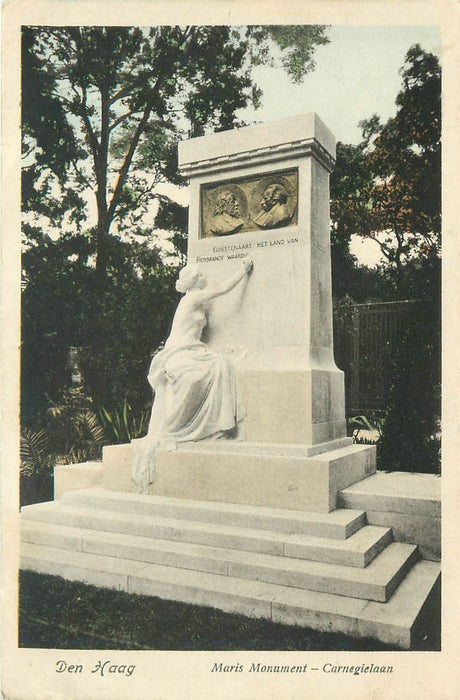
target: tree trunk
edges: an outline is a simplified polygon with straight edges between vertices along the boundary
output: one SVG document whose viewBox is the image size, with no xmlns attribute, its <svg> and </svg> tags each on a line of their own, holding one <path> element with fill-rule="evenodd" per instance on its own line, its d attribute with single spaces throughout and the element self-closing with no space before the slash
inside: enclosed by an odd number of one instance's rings
<svg viewBox="0 0 460 700">
<path fill-rule="evenodd" d="M 94 397 L 98 402 L 105 403 L 107 398 L 107 372 L 106 353 L 108 345 L 108 330 L 106 326 L 106 302 L 108 255 L 108 240 L 112 218 L 109 214 L 107 202 L 108 167 L 109 129 L 109 92 L 104 83 L 101 87 L 101 133 L 100 142 L 94 159 L 97 185 L 96 195 L 98 217 L 96 235 L 96 281 L 93 326 L 93 356 L 97 357 L 98 371 L 98 396 Z"/>
</svg>

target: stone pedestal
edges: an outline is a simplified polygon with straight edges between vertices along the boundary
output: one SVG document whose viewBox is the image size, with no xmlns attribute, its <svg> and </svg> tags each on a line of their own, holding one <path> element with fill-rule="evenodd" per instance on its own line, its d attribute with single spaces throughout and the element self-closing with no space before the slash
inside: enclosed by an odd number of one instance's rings
<svg viewBox="0 0 460 700">
<path fill-rule="evenodd" d="M 351 438 L 344 438 L 315 446 L 223 441 L 176 444 L 158 448 L 156 452 L 155 475 L 150 491 L 153 495 L 228 503 L 265 506 L 328 513 L 337 508 L 337 498 L 341 490 L 375 473 L 375 447 L 351 444 Z M 131 475 L 134 453 L 131 445 L 104 447 L 104 467 L 103 488 L 119 491 L 136 491 Z"/>
<path fill-rule="evenodd" d="M 179 144 L 179 162 L 182 172 L 190 178 L 190 200 L 188 261 L 202 266 L 210 283 L 228 278 L 245 255 L 250 254 L 255 267 L 249 279 L 231 293 L 215 300 L 210 311 L 206 341 L 214 350 L 233 352 L 246 407 L 245 436 L 247 441 L 313 445 L 346 436 L 343 374 L 335 365 L 333 351 L 330 247 L 329 234 L 329 174 L 335 159 L 335 139 L 314 113 L 265 126 L 253 126 L 190 140 Z M 283 187 L 288 196 L 289 219 L 274 227 L 260 228 L 261 200 L 267 188 L 274 183 Z M 231 192 L 238 202 L 240 219 L 244 224 L 235 232 L 224 235 L 212 235 L 213 215 L 221 194 Z"/>
<path fill-rule="evenodd" d="M 364 446 L 353 445 L 309 457 L 299 451 L 283 449 L 280 445 L 254 448 L 254 443 L 248 443 L 246 449 L 236 450 L 227 445 L 222 449 L 213 449 L 211 445 L 195 447 L 179 444 L 176 451 L 158 451 L 157 462 L 153 492 L 160 495 L 251 505 L 256 505 L 327 513 L 337 508 L 337 495 L 340 490 L 365 478 L 375 471 L 373 451 Z"/>
</svg>

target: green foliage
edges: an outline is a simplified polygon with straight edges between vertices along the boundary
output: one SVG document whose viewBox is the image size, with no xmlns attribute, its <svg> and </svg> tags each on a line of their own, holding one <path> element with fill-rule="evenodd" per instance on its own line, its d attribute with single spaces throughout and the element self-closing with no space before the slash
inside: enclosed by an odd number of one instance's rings
<svg viewBox="0 0 460 700">
<path fill-rule="evenodd" d="M 267 25 L 263 27 L 258 26 L 250 29 L 255 31 L 255 35 L 257 39 L 258 52 L 257 57 L 262 63 L 268 56 L 267 38 L 271 38 L 282 51 L 282 65 L 294 83 L 301 83 L 307 71 L 313 70 L 315 66 L 313 58 L 314 52 L 317 46 L 327 44 L 329 40 L 325 33 L 325 27 L 320 25 L 299 25 L 295 26 L 289 25 Z"/>
<path fill-rule="evenodd" d="M 89 264 L 94 248 L 87 234 L 64 234 L 55 242 L 38 227 L 28 227 L 29 246 L 23 253 L 22 259 L 23 263 L 24 287 L 22 293 L 22 325 L 21 370 L 22 418 L 25 425 L 36 425 L 36 415 L 45 413 L 48 405 L 47 395 L 56 400 L 70 379 L 66 365 L 69 345 L 88 346 L 93 341 L 90 324 L 96 308 L 94 270 Z"/>
<path fill-rule="evenodd" d="M 49 436 L 44 429 L 33 431 L 27 428 L 22 428 L 20 439 L 20 484 L 21 506 L 37 502 L 51 500 L 53 492 L 53 469 L 54 463 L 50 453 Z"/>
<path fill-rule="evenodd" d="M 84 155 L 78 144 L 71 126 L 66 118 L 66 107 L 56 93 L 57 85 L 57 76 L 51 71 L 43 71 L 43 62 L 36 50 L 36 30 L 31 27 L 23 27 L 22 38 L 22 131 L 23 137 L 22 152 L 24 163 L 22 181 L 22 193 L 23 211 L 32 210 L 47 216 L 53 210 L 53 217 L 58 219 L 69 205 L 70 200 L 61 203 L 51 192 L 51 183 L 55 177 L 61 187 L 65 187 L 68 170 L 71 166 L 73 160 Z M 77 202 L 73 201 L 73 206 L 77 206 Z"/>
<path fill-rule="evenodd" d="M 155 226 L 171 232 L 170 240 L 172 241 L 176 250 L 181 257 L 182 261 L 185 261 L 187 246 L 188 214 L 188 207 L 184 207 L 178 204 L 166 196 L 162 196 L 159 200 L 159 208 L 155 220 Z"/>
<path fill-rule="evenodd" d="M 366 435 L 359 435 L 363 431 L 376 431 L 379 439 L 382 435 L 384 423 L 384 418 L 374 415 L 370 416 L 360 415 L 358 416 L 354 416 L 348 419 L 348 424 L 354 429 L 353 437 L 355 442 L 359 442 L 362 439 L 366 439 Z"/>
<path fill-rule="evenodd" d="M 36 425 L 37 416 L 46 412 L 49 398 L 58 403 L 64 387 L 69 383 L 70 373 L 67 364 L 69 345 L 82 348 L 82 369 L 87 391 L 97 406 L 120 405 L 125 398 L 138 411 L 151 397 L 151 391 L 145 379 L 152 350 L 166 338 L 178 295 L 173 287 L 178 269 L 162 262 L 158 249 L 145 242 L 130 242 L 113 235 L 111 242 L 104 315 L 102 319 L 96 288 L 95 271 L 90 259 L 94 249 L 87 235 L 64 235 L 54 242 L 37 228 L 34 233 L 35 241 L 23 255 L 25 282 L 22 298 L 23 326 L 22 349 L 22 417 L 24 425 Z M 93 329 L 96 324 L 100 333 L 97 337 Z"/>
<path fill-rule="evenodd" d="M 418 314 L 412 317 L 398 338 L 391 374 L 392 380 L 387 407 L 378 430 L 377 465 L 379 469 L 438 473 L 440 469 L 440 321 L 441 315 L 440 292 L 440 68 L 437 58 L 414 45 L 409 51 L 402 71 L 403 87 L 396 100 L 398 108 L 396 116 L 383 125 L 376 116 L 362 123 L 363 142 L 357 146 L 338 145 L 336 171 L 331 180 L 333 227 L 331 233 L 334 296 L 339 299 L 348 293 L 357 301 L 368 301 L 370 296 L 387 301 L 395 299 L 419 299 Z M 371 271 L 359 268 L 348 248 L 350 237 L 355 234 L 377 241 L 387 264 Z M 368 441 L 365 435 L 366 417 L 360 416 L 351 422 L 358 427 L 357 442 Z"/>
<path fill-rule="evenodd" d="M 146 410 L 135 413 L 129 403 L 125 400 L 121 408 L 109 410 L 102 408 L 99 412 L 99 416 L 110 444 L 123 444 L 144 436 L 148 428 L 150 411 Z"/>
<path fill-rule="evenodd" d="M 331 179 L 332 241 L 337 250 L 337 257 L 343 256 L 343 267 L 353 268 L 353 260 L 347 259 L 350 236 L 356 234 L 376 242 L 387 264 L 396 270 L 396 282 L 399 293 L 408 269 L 406 264 L 414 258 L 440 254 L 441 200 L 441 73 L 438 59 L 415 44 L 407 53 L 405 63 L 401 70 L 402 88 L 396 98 L 397 114 L 382 125 L 376 115 L 361 123 L 363 140 L 358 146 L 338 144 L 337 167 Z"/>
<path fill-rule="evenodd" d="M 100 457 L 102 444 L 105 440 L 104 430 L 94 410 L 93 401 L 84 392 L 83 386 L 65 389 L 59 401 L 52 402 L 48 409 L 47 428 L 55 457 L 57 463 L 73 463 L 77 461 L 83 461 Z"/>
<path fill-rule="evenodd" d="M 22 505 L 43 500 L 51 500 L 53 491 L 53 469 L 56 464 L 72 464 L 100 458 L 102 446 L 106 440 L 104 430 L 92 408 L 92 401 L 84 393 L 82 387 L 65 389 L 59 401 L 49 402 L 47 410 L 35 416 L 36 423 L 42 426 L 36 429 L 24 427 L 21 432 L 20 454 L 21 496 Z"/>
<path fill-rule="evenodd" d="M 424 304 L 418 306 L 418 314 L 413 316 L 405 328 L 399 343 L 393 366 L 393 383 L 390 390 L 389 403 L 378 448 L 378 464 L 381 469 L 418 472 L 439 473 L 440 469 L 440 327 L 439 298 L 424 298 Z"/>
<path fill-rule="evenodd" d="M 32 477 L 43 471 L 49 470 L 51 464 L 49 454 L 49 436 L 45 430 L 33 431 L 25 427 L 21 432 L 20 441 L 20 466 L 21 474 L 27 477 Z"/>
<path fill-rule="evenodd" d="M 66 209 L 84 217 L 82 203 L 94 191 L 98 210 L 98 267 L 105 271 L 104 241 L 115 219 L 120 226 L 155 195 L 154 186 L 163 181 L 184 184 L 177 170 L 177 140 L 185 135 L 199 135 L 209 131 L 231 128 L 236 125 L 235 111 L 251 103 L 258 105 L 260 93 L 252 78 L 252 67 L 281 51 L 281 61 L 290 76 L 298 83 L 314 65 L 312 58 L 316 46 L 327 42 L 325 27 L 304 25 L 295 27 L 159 26 L 148 29 L 133 27 L 25 27 L 23 32 L 23 147 L 28 159 L 24 172 L 28 205 L 58 223 Z"/>
<path fill-rule="evenodd" d="M 107 283 L 104 314 L 98 325 L 100 333 L 93 343 L 82 350 L 82 369 L 89 392 L 98 406 L 119 406 L 126 399 L 135 411 L 142 410 L 151 398 L 151 389 L 146 380 L 152 349 L 158 346 L 167 336 L 178 298 L 175 288 L 177 268 L 164 264 L 159 257 L 158 250 L 150 247 L 147 243 L 130 243 L 113 236 L 111 240 L 109 276 Z"/>
<path fill-rule="evenodd" d="M 164 263 L 154 242 L 154 227 L 168 227 L 177 250 L 176 263 L 185 261 L 184 231 L 186 211 L 156 191 L 159 183 L 185 184 L 177 168 L 177 142 L 185 137 L 235 126 L 235 110 L 260 100 L 260 93 L 252 78 L 252 67 L 264 57 L 275 53 L 281 41 L 281 59 L 293 65 L 296 79 L 312 68 L 313 47 L 326 41 L 324 27 L 284 28 L 278 37 L 267 27 L 190 26 L 120 27 L 50 27 L 23 27 L 22 133 L 23 147 L 24 272 L 22 370 L 22 401 L 24 424 L 31 425 L 46 410 L 47 394 L 56 401 L 67 381 L 66 358 L 69 346 L 84 347 L 83 366 L 88 392 L 99 406 L 118 405 L 126 398 L 137 412 L 151 395 L 145 380 L 150 351 L 165 338 L 176 299 L 173 283 L 175 268 Z M 36 213 L 54 228 L 52 239 L 33 217 Z M 95 196 L 97 209 L 95 220 L 90 222 L 88 202 Z M 154 223 L 151 204 L 161 203 Z M 301 51 L 295 59 L 292 53 L 297 43 Z"/>
</svg>

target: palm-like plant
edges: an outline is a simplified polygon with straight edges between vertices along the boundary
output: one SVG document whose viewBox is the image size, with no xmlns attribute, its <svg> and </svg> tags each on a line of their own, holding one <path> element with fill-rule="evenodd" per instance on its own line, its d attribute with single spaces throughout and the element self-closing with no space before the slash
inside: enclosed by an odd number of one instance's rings
<svg viewBox="0 0 460 700">
<path fill-rule="evenodd" d="M 353 437 L 355 443 L 362 444 L 376 444 L 381 439 L 384 423 L 384 418 L 374 415 L 367 417 L 364 415 L 350 417 L 348 421 L 350 426 L 353 426 L 354 430 Z M 372 436 L 370 437 L 360 435 L 361 431 L 366 432 Z M 374 437 L 376 432 L 378 437 Z"/>
<path fill-rule="evenodd" d="M 135 413 L 126 398 L 121 408 L 109 410 L 103 407 L 99 413 L 100 418 L 105 428 L 106 434 L 110 441 L 119 444 L 130 442 L 130 440 L 142 437 L 146 432 L 148 426 L 149 416 L 149 409 Z"/>
<path fill-rule="evenodd" d="M 45 430 L 35 431 L 25 428 L 21 431 L 20 442 L 20 470 L 22 475 L 26 477 L 31 477 L 39 475 L 42 471 L 51 469 L 51 461 L 49 453 L 49 437 Z"/>
<path fill-rule="evenodd" d="M 65 389 L 60 402 L 52 404 L 48 410 L 49 418 L 48 429 L 55 453 L 56 461 L 67 464 L 99 457 L 102 445 L 106 442 L 104 428 L 94 410 L 91 399 L 83 394 L 83 387 Z"/>
<path fill-rule="evenodd" d="M 20 441 L 20 469 L 21 491 L 21 505 L 27 505 L 34 502 L 51 499 L 53 490 L 52 475 L 54 461 L 49 449 L 49 436 L 45 430 L 34 431 L 25 427 L 21 432 Z"/>
</svg>

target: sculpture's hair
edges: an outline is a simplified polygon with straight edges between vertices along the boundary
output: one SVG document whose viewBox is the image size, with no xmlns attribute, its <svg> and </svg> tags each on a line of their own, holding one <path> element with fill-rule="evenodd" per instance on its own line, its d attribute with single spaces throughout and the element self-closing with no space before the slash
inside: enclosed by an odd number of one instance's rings
<svg viewBox="0 0 460 700">
<path fill-rule="evenodd" d="M 182 268 L 179 274 L 178 279 L 176 283 L 176 290 L 181 293 L 185 293 L 192 288 L 199 274 L 199 268 L 195 265 L 187 265 L 186 267 Z"/>
<path fill-rule="evenodd" d="M 220 193 L 217 198 L 214 211 L 214 215 L 219 215 L 225 213 L 229 213 L 229 202 L 236 199 L 234 195 L 229 189 L 225 191 Z"/>
<path fill-rule="evenodd" d="M 282 204 L 285 204 L 288 200 L 289 196 L 287 191 L 284 186 L 278 183 L 274 183 L 268 186 L 272 188 L 272 197 Z"/>
</svg>

